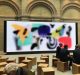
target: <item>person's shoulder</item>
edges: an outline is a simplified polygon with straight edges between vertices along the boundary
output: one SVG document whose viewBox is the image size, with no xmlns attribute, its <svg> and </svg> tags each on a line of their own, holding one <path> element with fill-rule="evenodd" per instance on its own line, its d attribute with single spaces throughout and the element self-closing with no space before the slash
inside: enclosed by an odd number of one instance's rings
<svg viewBox="0 0 80 75">
<path fill-rule="evenodd" d="M 59 46 L 56 47 L 59 48 Z"/>
<path fill-rule="evenodd" d="M 80 53 L 80 50 L 76 49 L 72 52 L 75 53 Z"/>
<path fill-rule="evenodd" d="M 64 52 L 65 51 L 63 47 L 60 51 L 60 52 Z"/>
<path fill-rule="evenodd" d="M 66 49 L 62 48 L 61 51 L 62 49 L 62 51 Z"/>
<path fill-rule="evenodd" d="M 76 49 L 72 51 L 74 52 L 78 51 L 76 50 Z"/>
<path fill-rule="evenodd" d="M 57 46 L 57 50 L 61 47 Z"/>
</svg>

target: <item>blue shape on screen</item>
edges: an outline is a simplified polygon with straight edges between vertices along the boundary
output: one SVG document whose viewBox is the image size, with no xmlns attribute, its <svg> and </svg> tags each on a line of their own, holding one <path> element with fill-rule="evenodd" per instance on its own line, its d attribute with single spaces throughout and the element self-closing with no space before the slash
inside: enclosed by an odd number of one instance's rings
<svg viewBox="0 0 80 75">
<path fill-rule="evenodd" d="M 39 27 L 38 30 L 38 34 L 43 37 L 46 37 L 50 32 L 50 27 L 45 25 L 43 25 Z"/>
</svg>

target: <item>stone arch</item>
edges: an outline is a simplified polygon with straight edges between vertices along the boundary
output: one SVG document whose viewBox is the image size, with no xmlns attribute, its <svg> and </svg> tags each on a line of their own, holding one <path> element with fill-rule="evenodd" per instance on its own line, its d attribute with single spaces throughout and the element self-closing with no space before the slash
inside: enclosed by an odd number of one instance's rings
<svg viewBox="0 0 80 75">
<path fill-rule="evenodd" d="M 30 16 L 30 14 L 33 9 L 34 8 L 39 5 L 41 5 L 48 9 L 51 13 L 52 17 L 53 16 L 57 14 L 57 11 L 53 4 L 46 0 L 35 0 L 37 1 L 33 1 L 30 3 L 29 4 L 26 8 L 27 17 L 28 16 Z"/>
<path fill-rule="evenodd" d="M 64 5 L 61 11 L 61 16 L 63 16 L 66 11 L 72 8 L 73 9 L 78 10 L 76 11 L 80 11 L 80 5 L 76 3 L 69 3 L 65 5 Z"/>
<path fill-rule="evenodd" d="M 0 1 L 0 5 L 4 5 L 9 7 L 12 8 L 13 12 L 14 11 L 16 15 L 17 16 L 21 14 L 21 10 L 20 9 L 15 2 L 7 0 L 3 1 Z"/>
</svg>

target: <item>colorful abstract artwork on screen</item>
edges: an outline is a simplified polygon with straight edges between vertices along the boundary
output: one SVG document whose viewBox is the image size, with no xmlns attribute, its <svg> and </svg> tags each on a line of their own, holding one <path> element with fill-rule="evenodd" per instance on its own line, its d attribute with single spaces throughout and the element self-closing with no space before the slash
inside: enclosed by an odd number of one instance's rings
<svg viewBox="0 0 80 75">
<path fill-rule="evenodd" d="M 68 49 L 71 50 L 73 50 L 75 48 L 76 42 L 76 27 L 75 23 L 71 23 L 57 22 L 28 22 L 12 21 L 7 21 L 7 51 L 10 52 L 12 51 L 13 52 L 17 51 L 16 52 L 32 51 L 55 51 L 57 46 L 58 46 L 60 42 L 61 43 L 64 45 L 62 46 L 67 45 L 68 45 Z"/>
</svg>

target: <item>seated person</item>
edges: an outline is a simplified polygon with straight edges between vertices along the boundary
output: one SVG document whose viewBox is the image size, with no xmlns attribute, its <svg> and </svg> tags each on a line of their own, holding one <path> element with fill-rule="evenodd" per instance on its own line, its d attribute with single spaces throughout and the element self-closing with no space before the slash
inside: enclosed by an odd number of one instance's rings
<svg viewBox="0 0 80 75">
<path fill-rule="evenodd" d="M 15 63 L 10 63 L 6 65 L 4 69 L 4 72 L 8 73 L 6 74 L 9 75 L 16 75 L 16 72 L 18 68 L 18 65 Z"/>
<path fill-rule="evenodd" d="M 66 62 L 70 61 L 69 64 L 69 69 L 70 71 L 70 67 L 72 64 L 72 57 L 71 59 L 70 54 L 68 50 L 68 46 L 66 45 L 65 44 L 63 49 L 61 49 L 59 57 L 60 61 Z"/>
<path fill-rule="evenodd" d="M 60 43 L 56 50 L 56 58 L 59 58 L 59 54 L 61 50 L 62 44 Z"/>
<path fill-rule="evenodd" d="M 69 51 L 68 50 L 68 46 L 66 45 L 65 44 L 63 49 L 61 49 L 59 56 L 60 60 L 64 62 L 68 61 Z"/>
<path fill-rule="evenodd" d="M 15 63 L 9 63 L 5 66 L 4 70 L 6 74 L 7 72 L 7 75 L 28 75 L 29 70 L 28 70 L 24 68 L 18 67 L 19 66 Z"/>
<path fill-rule="evenodd" d="M 74 51 L 73 52 L 73 62 L 77 64 L 80 64 L 80 46 L 78 45 L 76 45 L 76 47 Z"/>
</svg>

